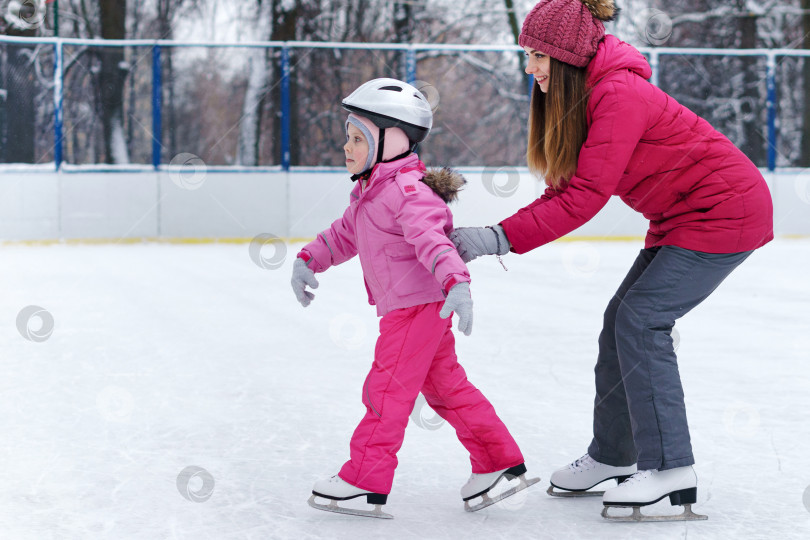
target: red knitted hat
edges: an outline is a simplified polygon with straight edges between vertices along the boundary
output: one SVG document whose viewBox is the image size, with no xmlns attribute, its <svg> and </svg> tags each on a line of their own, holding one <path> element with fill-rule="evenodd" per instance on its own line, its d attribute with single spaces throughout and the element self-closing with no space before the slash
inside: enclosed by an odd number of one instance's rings
<svg viewBox="0 0 810 540">
<path fill-rule="evenodd" d="M 599 43 L 605 35 L 603 21 L 612 20 L 616 10 L 613 0 L 541 0 L 531 11 L 524 21 L 519 39 L 520 46 L 527 47 L 540 51 L 560 61 L 579 67 L 585 67 L 595 54 Z"/>
</svg>

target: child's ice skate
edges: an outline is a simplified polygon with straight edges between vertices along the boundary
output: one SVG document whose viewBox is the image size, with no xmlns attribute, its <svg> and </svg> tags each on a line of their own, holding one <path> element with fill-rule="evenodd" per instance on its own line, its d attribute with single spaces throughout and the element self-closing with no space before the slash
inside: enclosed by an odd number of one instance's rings
<svg viewBox="0 0 810 540">
<path fill-rule="evenodd" d="M 526 468 L 524 463 L 516 466 L 490 473 L 478 474 L 473 473 L 468 481 L 461 489 L 461 495 L 465 505 L 465 511 L 472 512 L 482 509 L 508 497 L 538 482 L 540 478 L 525 479 Z M 519 484 L 493 497 L 489 497 L 488 492 L 497 485 L 503 477 L 508 481 L 518 478 Z M 470 506 L 470 500 L 481 496 L 482 501 L 474 505 Z"/>
<path fill-rule="evenodd" d="M 621 467 L 611 466 L 597 462 L 587 454 L 567 465 L 557 470 L 552 474 L 547 494 L 559 497 L 577 497 L 602 495 L 605 491 L 587 491 L 591 488 L 607 480 L 616 479 L 619 484 L 636 472 L 636 465 Z"/>
<path fill-rule="evenodd" d="M 639 471 L 618 486 L 608 490 L 604 493 L 603 500 L 604 507 L 601 515 L 606 519 L 612 521 L 676 521 L 707 520 L 707 516 L 693 513 L 690 506 L 696 502 L 697 484 L 697 477 L 691 465 L 662 471 L 654 470 Z M 668 495 L 671 505 L 682 505 L 685 509 L 680 515 L 648 516 L 640 513 L 640 507 L 656 503 Z M 628 516 L 621 516 L 609 515 L 607 510 L 611 507 L 633 507 L 633 513 Z"/>
<path fill-rule="evenodd" d="M 312 495 L 307 502 L 311 507 L 322 510 L 339 513 L 386 519 L 393 519 L 392 515 L 382 512 L 380 507 L 387 502 L 387 495 L 366 491 L 356 487 L 342 480 L 339 476 L 335 475 L 330 478 L 318 481 L 313 488 Z M 374 510 L 362 510 L 338 506 L 336 502 L 366 496 L 367 504 L 374 504 Z M 329 500 L 329 504 L 321 504 L 315 501 L 316 497 Z"/>
</svg>

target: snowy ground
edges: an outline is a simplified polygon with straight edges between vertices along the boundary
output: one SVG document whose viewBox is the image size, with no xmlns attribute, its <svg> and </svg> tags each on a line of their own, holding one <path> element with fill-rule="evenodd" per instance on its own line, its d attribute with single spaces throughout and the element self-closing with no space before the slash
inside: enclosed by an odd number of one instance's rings
<svg viewBox="0 0 810 540">
<path fill-rule="evenodd" d="M 506 256 L 507 273 L 493 260 L 472 262 L 475 321 L 472 337 L 458 337 L 458 352 L 471 380 L 489 397 L 523 449 L 531 475 L 542 477 L 541 483 L 503 503 L 475 514 L 464 513 L 457 491 L 469 475 L 469 461 L 449 425 L 431 425 L 431 411 L 420 410 L 424 426 L 410 423 L 387 510 L 396 516 L 393 522 L 318 512 L 305 504 L 314 480 L 335 473 L 348 455 L 348 439 L 362 414 L 361 385 L 371 360 L 378 321 L 367 302 L 356 260 L 323 274 L 314 303 L 305 310 L 296 303 L 288 285 L 294 245 L 281 269 L 262 270 L 249 258 L 247 245 L 0 246 L 0 349 L 4 376 L 0 380 L 0 460 L 4 465 L 0 493 L 0 537 L 13 539 L 122 538 L 162 539 L 321 538 L 810 538 L 810 279 L 810 240 L 780 240 L 758 251 L 705 303 L 678 323 L 679 353 L 700 483 L 696 511 L 710 515 L 708 522 L 623 524 L 603 522 L 600 499 L 562 500 L 544 494 L 551 471 L 585 452 L 589 440 L 596 344 L 602 310 L 637 253 L 638 243 L 555 243 L 524 256 Z M 42 306 L 48 312 L 18 329 L 17 316 L 28 305 Z M 190 480 L 177 477 L 189 466 L 201 467 Z M 48 313 L 53 319 L 53 334 L 44 341 L 36 335 L 48 332 Z M 652 510 L 672 512 L 665 501 Z"/>
</svg>

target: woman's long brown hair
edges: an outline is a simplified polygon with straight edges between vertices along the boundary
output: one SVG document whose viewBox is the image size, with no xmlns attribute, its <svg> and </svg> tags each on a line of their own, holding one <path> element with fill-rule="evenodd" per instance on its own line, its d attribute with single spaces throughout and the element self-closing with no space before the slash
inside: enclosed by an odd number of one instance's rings
<svg viewBox="0 0 810 540">
<path fill-rule="evenodd" d="M 533 88 L 529 121 L 527 159 L 529 168 L 533 173 L 543 176 L 547 185 L 559 190 L 570 181 L 576 170 L 579 153 L 587 135 L 587 120 L 586 111 L 589 94 L 589 90 L 586 85 L 586 68 L 579 68 L 550 58 L 550 76 L 548 93 L 543 93 L 535 83 Z"/>
</svg>

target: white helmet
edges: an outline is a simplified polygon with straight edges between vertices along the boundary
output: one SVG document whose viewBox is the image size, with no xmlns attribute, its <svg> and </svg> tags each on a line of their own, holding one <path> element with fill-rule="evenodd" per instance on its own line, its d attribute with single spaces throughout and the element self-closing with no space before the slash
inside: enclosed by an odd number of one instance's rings
<svg viewBox="0 0 810 540">
<path fill-rule="evenodd" d="M 346 110 L 368 118 L 381 129 L 397 127 L 404 131 L 413 145 L 420 142 L 426 138 L 432 126 L 433 117 L 431 107 L 424 95 L 412 85 L 399 80 L 388 78 L 379 78 L 364 83 L 341 102 Z"/>
</svg>

